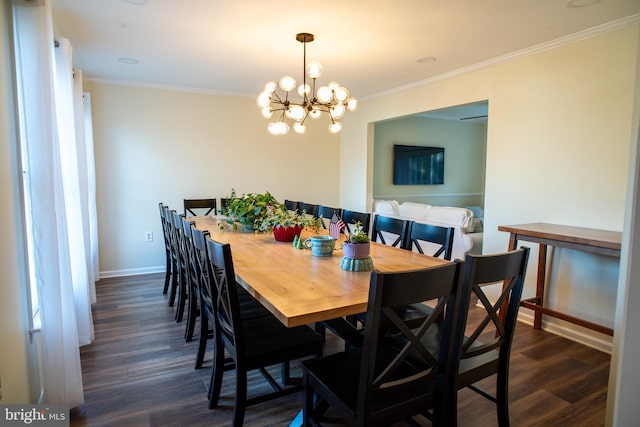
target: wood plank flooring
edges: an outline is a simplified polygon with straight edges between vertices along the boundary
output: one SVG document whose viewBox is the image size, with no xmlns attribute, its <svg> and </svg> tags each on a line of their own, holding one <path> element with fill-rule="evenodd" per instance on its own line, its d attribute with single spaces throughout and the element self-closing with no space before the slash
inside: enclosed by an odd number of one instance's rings
<svg viewBox="0 0 640 427">
<path fill-rule="evenodd" d="M 210 353 L 206 357 L 204 369 L 194 370 L 197 341 L 184 342 L 184 323 L 175 323 L 173 308 L 167 306 L 167 296 L 162 295 L 163 275 L 147 275 L 134 277 L 102 280 L 97 285 L 97 302 L 93 308 L 96 340 L 81 349 L 85 404 L 71 411 L 71 426 L 231 426 L 233 402 L 234 378 L 233 372 L 226 372 L 224 377 L 221 406 L 213 410 L 207 409 L 207 393 L 210 371 Z M 535 331 L 529 325 L 518 324 L 512 350 L 510 380 L 510 417 L 512 426 L 604 426 L 607 385 L 610 359 L 609 355 L 542 331 Z M 245 417 L 245 426 L 287 426 L 302 406 L 301 393 L 249 407 Z M 459 395 L 459 426 L 496 426 L 497 422 L 494 404 L 470 391 L 462 390 Z M 259 373 L 249 378 L 249 390 L 268 390 Z M 329 334 L 326 353 L 340 349 L 342 342 Z M 492 391 L 492 381 L 485 380 L 482 386 Z M 429 426 L 428 420 L 417 418 L 419 424 Z M 294 365 L 291 373 L 300 372 Z"/>
</svg>

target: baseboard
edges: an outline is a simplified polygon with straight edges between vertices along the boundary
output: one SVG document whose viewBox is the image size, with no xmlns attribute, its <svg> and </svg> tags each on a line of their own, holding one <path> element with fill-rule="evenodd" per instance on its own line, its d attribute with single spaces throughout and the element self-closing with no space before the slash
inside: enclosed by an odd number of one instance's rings
<svg viewBox="0 0 640 427">
<path fill-rule="evenodd" d="M 611 355 L 612 351 L 612 337 L 592 331 L 591 334 L 583 332 L 581 327 L 566 322 L 562 322 L 563 324 L 556 323 L 556 321 L 561 322 L 557 319 L 552 319 L 549 321 L 543 319 L 542 324 L 542 330 L 546 331 L 606 353 Z M 518 321 L 524 323 L 533 327 L 534 317 L 532 313 L 520 311 L 518 315 Z M 599 337 L 594 335 L 601 335 Z"/>
<path fill-rule="evenodd" d="M 103 271 L 100 272 L 100 279 L 111 278 L 116 277 L 131 276 L 148 274 L 157 273 L 162 273 L 166 271 L 166 266 L 157 266 L 155 267 L 151 267 L 132 269 L 121 270 Z"/>
</svg>

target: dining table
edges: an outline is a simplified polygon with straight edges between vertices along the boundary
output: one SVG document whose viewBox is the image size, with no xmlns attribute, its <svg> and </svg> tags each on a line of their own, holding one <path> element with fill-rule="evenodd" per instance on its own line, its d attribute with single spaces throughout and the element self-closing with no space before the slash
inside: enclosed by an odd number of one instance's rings
<svg viewBox="0 0 640 427">
<path fill-rule="evenodd" d="M 314 256 L 311 250 L 297 248 L 290 242 L 276 241 L 272 232 L 244 232 L 233 228 L 224 218 L 207 216 L 189 218 L 198 229 L 209 231 L 212 240 L 230 244 L 236 278 L 239 284 L 245 289 L 287 327 L 292 327 L 330 321 L 334 319 L 366 312 L 371 271 L 348 271 L 341 268 L 342 256 L 342 240 L 336 242 L 336 247 L 331 256 Z M 370 256 L 373 262 L 373 268 L 382 272 L 394 272 L 418 269 L 440 265 L 449 261 L 371 241 Z M 299 237 L 304 240 L 314 235 L 328 234 L 326 230 L 304 229 Z"/>
<path fill-rule="evenodd" d="M 346 320 L 348 316 L 366 312 L 369 293 L 371 271 L 354 271 L 341 269 L 343 255 L 341 239 L 336 241 L 336 248 L 330 256 L 315 256 L 310 249 L 299 249 L 290 242 L 276 241 L 272 232 L 247 232 L 232 227 L 224 217 L 201 216 L 188 218 L 199 229 L 208 231 L 211 239 L 221 243 L 230 243 L 236 281 L 287 327 L 320 323 L 340 337 L 353 344 L 362 339 L 362 335 Z M 383 272 L 395 272 L 419 269 L 440 265 L 451 262 L 445 260 L 371 241 L 370 254 L 374 269 Z M 327 230 L 316 230 L 305 228 L 299 236 L 303 241 L 315 235 L 327 235 Z M 298 427 L 302 425 L 302 410 L 292 420 L 289 427 Z"/>
</svg>

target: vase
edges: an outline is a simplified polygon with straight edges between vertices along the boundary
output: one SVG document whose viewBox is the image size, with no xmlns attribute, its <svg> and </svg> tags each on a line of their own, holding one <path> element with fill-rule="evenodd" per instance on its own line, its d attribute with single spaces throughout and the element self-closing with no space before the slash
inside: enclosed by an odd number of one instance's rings
<svg viewBox="0 0 640 427">
<path fill-rule="evenodd" d="M 272 232 L 273 230 L 274 237 L 276 241 L 285 242 L 292 242 L 296 236 L 300 236 L 301 233 L 304 227 L 302 226 L 290 226 L 288 227 L 273 227 Z"/>
<path fill-rule="evenodd" d="M 345 243 L 343 245 L 343 253 L 345 257 L 353 259 L 364 259 L 368 257 L 370 253 L 370 242 L 365 243 L 357 243 L 359 244 Z"/>
</svg>

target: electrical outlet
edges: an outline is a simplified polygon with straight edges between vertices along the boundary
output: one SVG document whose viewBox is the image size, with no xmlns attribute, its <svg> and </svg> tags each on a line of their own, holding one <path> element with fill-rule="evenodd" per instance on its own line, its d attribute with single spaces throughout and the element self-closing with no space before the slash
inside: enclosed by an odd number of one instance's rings
<svg viewBox="0 0 640 427">
<path fill-rule="evenodd" d="M 145 232 L 144 240 L 147 242 L 152 242 L 153 240 L 153 233 L 152 231 L 149 231 Z"/>
</svg>

